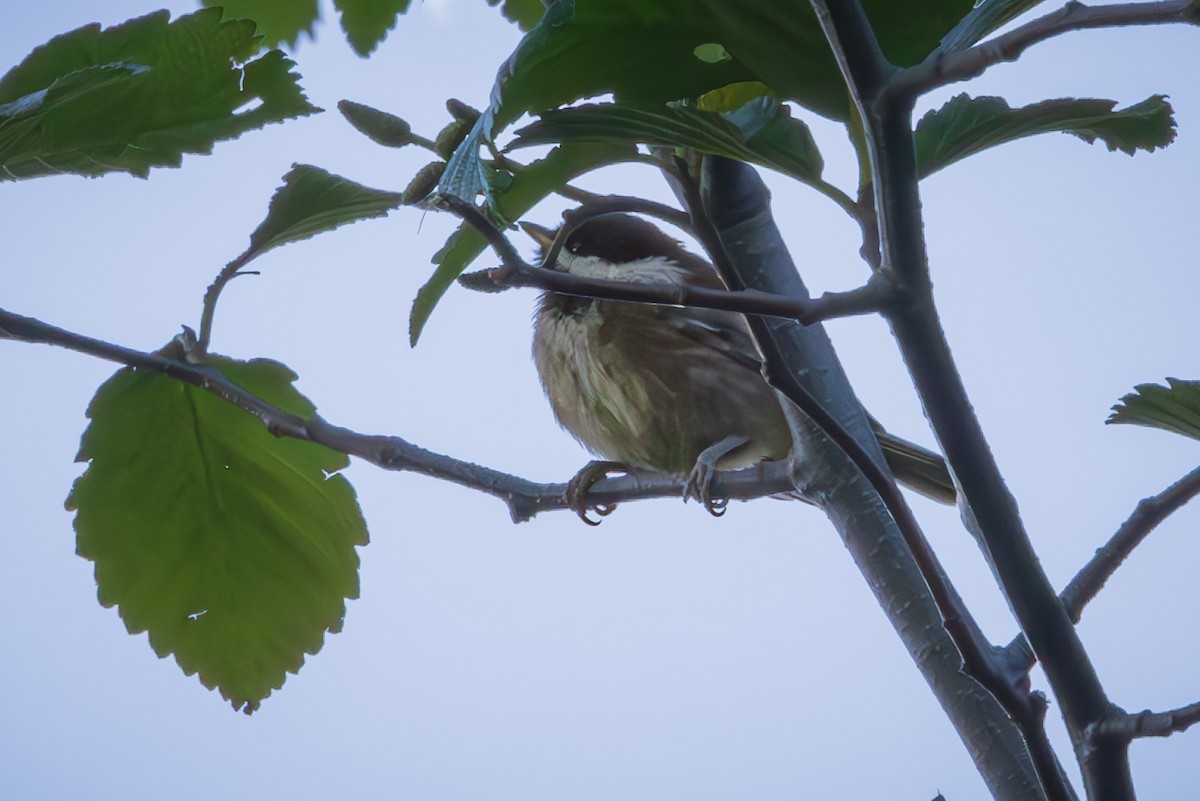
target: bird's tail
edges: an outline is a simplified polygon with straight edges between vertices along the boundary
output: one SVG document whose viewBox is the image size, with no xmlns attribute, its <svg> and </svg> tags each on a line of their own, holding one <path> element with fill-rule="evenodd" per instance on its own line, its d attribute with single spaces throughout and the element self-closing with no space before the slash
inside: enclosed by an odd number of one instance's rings
<svg viewBox="0 0 1200 801">
<path fill-rule="evenodd" d="M 956 503 L 956 489 L 946 464 L 941 455 L 916 444 L 895 436 L 877 427 L 876 433 L 888 464 L 898 481 L 913 490 L 934 500 L 948 504 Z"/>
</svg>

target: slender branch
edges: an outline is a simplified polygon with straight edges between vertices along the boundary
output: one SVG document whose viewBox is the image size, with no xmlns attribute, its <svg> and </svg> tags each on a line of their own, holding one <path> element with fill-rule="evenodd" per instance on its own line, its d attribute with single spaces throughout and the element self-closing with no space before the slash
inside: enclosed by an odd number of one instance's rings
<svg viewBox="0 0 1200 801">
<path fill-rule="evenodd" d="M 1181 732 L 1200 722 L 1200 701 L 1186 706 L 1164 712 L 1153 712 L 1148 710 L 1138 713 L 1118 713 L 1092 727 L 1088 733 L 1090 739 L 1095 740 L 1110 738 L 1119 740 L 1127 743 L 1136 738 L 1151 737 L 1164 737 Z"/>
<path fill-rule="evenodd" d="M 307 419 L 288 413 L 237 386 L 213 368 L 187 360 L 189 356 L 201 358 L 194 345 L 179 338 L 164 352 L 149 353 L 98 340 L 30 318 L 0 309 L 0 339 L 54 345 L 128 366 L 155 371 L 214 394 L 257 417 L 272 434 L 321 444 L 334 450 L 363 459 L 384 469 L 419 473 L 489 494 L 505 502 L 514 522 L 523 522 L 543 511 L 569 509 L 563 483 L 539 483 L 424 449 L 399 437 L 362 434 L 330 423 L 318 416 Z M 716 471 L 712 491 L 730 499 L 747 500 L 794 490 L 787 461 L 777 461 L 735 471 Z M 600 480 L 589 489 L 589 500 L 608 505 L 640 499 L 682 496 L 684 478 L 651 472 L 631 471 L 628 475 Z M 166 355 L 174 351 L 184 358 Z"/>
<path fill-rule="evenodd" d="M 1101 546 L 1058 596 L 1072 622 L 1078 623 L 1087 604 L 1093 600 L 1109 579 L 1147 535 L 1168 517 L 1200 493 L 1200 466 L 1157 495 L 1146 498 L 1139 502 L 1134 511 L 1107 542 Z M 1018 634 L 1006 647 L 1015 661 L 1024 663 L 1026 671 L 1035 664 L 1036 659 L 1030 650 L 1023 634 Z"/>
<path fill-rule="evenodd" d="M 480 291 L 495 291 L 515 287 L 533 287 L 569 295 L 623 301 L 724 310 L 753 315 L 780 317 L 811 324 L 829 319 L 879 312 L 887 303 L 892 290 L 885 276 L 876 276 L 859 288 L 844 292 L 829 292 L 815 299 L 790 297 L 753 290 L 717 290 L 698 286 L 667 283 L 633 283 L 617 280 L 589 278 L 526 263 L 504 236 L 474 205 L 455 198 L 445 198 L 439 201 L 441 207 L 457 215 L 484 235 L 502 260 L 502 266 L 464 275 L 459 279 L 463 286 Z M 596 206 L 588 205 L 568 214 L 563 228 L 543 259 L 543 264 L 553 264 L 569 232 L 586 220 L 619 211 L 660 212 L 655 216 L 686 217 L 683 213 L 660 204 L 633 198 L 600 198 Z"/>
<path fill-rule="evenodd" d="M 938 321 L 927 264 L 911 123 L 911 97 L 893 93 L 880 78 L 873 33 L 858 0 L 812 0 L 862 122 L 870 161 L 882 249 L 882 271 L 894 275 L 903 301 L 884 309 L 924 406 L 961 489 L 966 511 L 975 522 L 1006 597 L 1044 665 L 1063 712 L 1092 801 L 1133 799 L 1132 781 L 1125 748 L 1085 749 L 1083 733 L 1087 726 L 1108 716 L 1112 708 L 1087 654 L 1037 558 L 977 420 Z M 1071 791 L 1051 753 L 1033 754 L 1045 790 L 1053 798 L 1070 798 Z M 1010 710 L 1022 728 L 1031 750 L 1046 739 L 1041 721 L 1016 707 Z"/>
<path fill-rule="evenodd" d="M 1096 553 L 1071 581 L 1059 596 L 1072 622 L 1078 623 L 1084 608 L 1099 592 L 1136 546 L 1140 544 L 1150 532 L 1168 517 L 1200 493 L 1200 466 L 1160 493 L 1139 502 L 1134 511 L 1105 545 L 1098 549 Z"/>
<path fill-rule="evenodd" d="M 909 97 L 915 97 L 940 86 L 977 77 L 994 65 L 1015 60 L 1031 46 L 1070 31 L 1095 28 L 1182 23 L 1200 25 L 1200 5 L 1192 0 L 1171 0 L 1167 2 L 1142 2 L 1093 7 L 1077 2 L 1069 2 L 1061 8 L 1002 35 L 952 55 L 937 49 L 921 63 L 901 73 L 893 89 Z"/>
<path fill-rule="evenodd" d="M 561 271 L 526 265 L 515 268 L 508 265 L 461 276 L 460 284 L 482 291 L 530 287 L 576 296 L 612 300 L 724 310 L 750 315 L 767 316 L 795 319 L 807 325 L 832 319 L 878 312 L 886 302 L 885 282 L 873 280 L 855 290 L 826 293 L 815 299 L 802 299 L 786 297 L 751 289 L 738 291 L 716 290 L 698 286 L 663 283 L 632 283 L 616 280 L 586 278 Z"/>
</svg>

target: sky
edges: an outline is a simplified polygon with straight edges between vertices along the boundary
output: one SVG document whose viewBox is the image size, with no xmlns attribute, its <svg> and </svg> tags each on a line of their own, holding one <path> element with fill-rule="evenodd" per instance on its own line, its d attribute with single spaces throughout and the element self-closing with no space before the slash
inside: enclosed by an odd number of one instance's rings
<svg viewBox="0 0 1200 801">
<path fill-rule="evenodd" d="M 361 553 L 362 598 L 349 603 L 345 627 L 250 718 L 237 714 L 97 603 L 91 564 L 75 556 L 71 515 L 63 509 L 89 397 L 115 366 L 47 346 L 1 341 L 0 626 L 6 637 L 0 672 L 0 797 L 15 799 L 269 798 L 574 799 L 886 798 L 962 800 L 987 795 L 967 755 L 828 523 L 810 507 L 769 500 L 733 505 L 722 520 L 673 499 L 624 505 L 595 530 L 562 512 L 514 526 L 501 503 L 465 488 L 354 463 L 348 470 L 372 533 Z M 1200 463 L 1198 443 L 1159 431 L 1102 424 L 1111 405 L 1138 383 L 1198 377 L 1196 215 L 1200 202 L 1200 50 L 1195 29 L 1162 28 L 1079 33 L 1037 47 L 1018 62 L 924 99 L 925 110 L 960 92 L 1003 95 L 1013 106 L 1052 97 L 1109 97 L 1124 106 L 1164 92 L 1175 106 L 1180 137 L 1165 151 L 1128 157 L 1059 133 L 1023 140 L 949 167 L 921 185 L 936 298 L 965 383 L 1049 577 L 1061 587 L 1145 496 L 1156 493 Z M 454 220 L 405 209 L 269 253 L 256 263 L 263 275 L 231 283 L 218 310 L 212 350 L 240 358 L 267 356 L 287 363 L 327 420 L 363 432 L 397 434 L 423 446 L 541 481 L 565 481 L 589 456 L 552 420 L 529 357 L 531 291 L 484 295 L 451 289 L 414 350 L 407 343 L 407 312 Z M 59 177 L 0 185 L 4 269 L 0 271 L 0 307 L 103 339 L 151 351 L 199 318 L 201 295 L 217 270 L 244 249 L 283 173 L 301 161 L 383 189 L 401 189 L 428 154 L 376 147 L 332 112 L 251 133 L 146 179 Z M 323 2 L 324 23 L 293 52 L 310 99 L 329 110 L 345 97 L 400 114 L 428 136 L 447 122 L 446 97 L 481 106 L 520 33 L 479 0 L 417 3 L 369 61 L 353 55 Z M 1198 700 L 1199 503 L 1155 530 L 1087 611 L 1079 631 L 1113 700 L 1129 710 L 1174 708 Z M 865 278 L 852 223 L 816 194 L 769 174 L 777 218 L 810 290 L 848 289 Z M 829 330 L 863 403 L 895 433 L 929 444 L 933 438 L 885 325 L 858 318 L 831 323 Z M 981 557 L 953 511 L 914 497 L 914 509 L 956 584 L 993 640 L 1007 643 L 1016 629 Z M 7 68 L 52 36 L 95 20 L 109 26 L 158 8 L 133 0 L 32 4 L 0 32 L 0 64 Z M 1142 798 L 1190 798 L 1200 783 L 1197 732 L 1135 744 L 1132 764 Z M 658 176 L 629 166 L 582 180 L 583 187 L 670 199 Z M 808 114 L 834 182 L 850 187 L 854 161 L 838 127 Z M 1052 699 L 1049 724 L 1063 759 L 1071 755 Z M 529 218 L 553 226 L 562 202 L 535 209 Z"/>
</svg>

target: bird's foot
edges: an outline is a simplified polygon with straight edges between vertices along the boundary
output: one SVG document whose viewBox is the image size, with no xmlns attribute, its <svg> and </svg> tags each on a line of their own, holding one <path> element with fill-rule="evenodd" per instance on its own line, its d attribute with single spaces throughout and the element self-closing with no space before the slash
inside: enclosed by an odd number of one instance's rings
<svg viewBox="0 0 1200 801">
<path fill-rule="evenodd" d="M 591 461 L 577 472 L 575 476 L 568 481 L 564 494 L 567 505 L 577 514 L 582 521 L 591 526 L 597 526 L 603 521 L 588 517 L 588 512 L 593 509 L 601 519 L 616 510 L 616 504 L 589 504 L 587 498 L 588 493 L 593 485 L 613 473 L 628 473 L 628 467 L 622 463 L 609 461 Z"/>
<path fill-rule="evenodd" d="M 683 497 L 685 502 L 690 498 L 694 498 L 703 505 L 708 512 L 716 517 L 723 516 L 728 506 L 728 498 L 712 498 L 710 490 L 717 463 L 721 458 L 750 440 L 746 437 L 732 434 L 702 451 L 688 477 L 684 487 Z"/>
</svg>

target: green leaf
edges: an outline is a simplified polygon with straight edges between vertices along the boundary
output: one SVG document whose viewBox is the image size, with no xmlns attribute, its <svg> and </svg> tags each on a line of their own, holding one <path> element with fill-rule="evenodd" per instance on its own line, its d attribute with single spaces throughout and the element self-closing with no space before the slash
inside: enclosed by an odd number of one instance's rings
<svg viewBox="0 0 1200 801">
<path fill-rule="evenodd" d="M 504 222 L 511 223 L 518 219 L 538 202 L 577 176 L 603 165 L 629 160 L 636 156 L 636 151 L 627 141 L 619 145 L 569 144 L 554 149 L 544 158 L 514 171 L 512 180 L 505 192 L 495 196 L 495 211 Z M 410 317 L 410 344 L 415 346 L 432 311 L 451 284 L 486 248 L 486 240 L 475 229 L 463 223 L 432 260 L 438 266 L 433 275 L 419 291 L 415 299 Z"/>
<path fill-rule="evenodd" d="M 1162 429 L 1200 440 L 1200 381 L 1166 378 L 1168 386 L 1145 384 L 1135 386 L 1135 392 L 1122 397 L 1106 422 L 1110 424 L 1133 424 Z"/>
<path fill-rule="evenodd" d="M 263 37 L 263 45 L 272 48 L 284 43 L 294 48 L 303 32 L 312 40 L 315 25 L 320 16 L 317 0 L 202 0 L 204 6 L 222 8 L 225 19 L 248 19 L 254 21 L 257 34 Z"/>
<path fill-rule="evenodd" d="M 251 244 L 233 263 L 239 268 L 272 248 L 314 236 L 352 222 L 382 216 L 403 204 L 403 194 L 370 188 L 310 165 L 296 164 L 283 178 L 284 184 L 275 193 L 270 202 L 266 218 L 250 236 Z"/>
<path fill-rule="evenodd" d="M 758 80 L 775 88 L 781 96 L 842 120 L 850 110 L 839 72 L 808 0 L 609 0 L 603 3 L 581 3 L 559 0 L 520 44 L 497 77 L 500 103 L 496 109 L 496 125 L 504 125 L 523 112 L 537 112 L 586 97 L 612 91 L 617 99 L 659 103 L 696 96 L 737 81 Z M 887 56 L 902 67 L 920 61 L 937 45 L 943 35 L 973 6 L 971 0 L 869 0 L 864 4 Z M 696 47 L 718 43 L 729 58 L 707 63 L 696 56 Z"/>
<path fill-rule="evenodd" d="M 662 103 L 694 97 L 737 82 L 759 81 L 773 87 L 781 98 L 794 101 L 840 121 L 849 118 L 848 93 L 808 0 L 610 0 L 575 4 L 574 0 L 556 0 L 498 71 L 490 105 L 473 134 L 460 146 L 443 177 L 440 192 L 471 200 L 485 188 L 478 162 L 480 145 L 524 113 L 538 114 L 570 102 L 611 92 L 618 102 Z M 864 4 L 886 55 L 898 65 L 919 63 L 972 7 L 972 0 L 867 0 Z M 696 57 L 696 47 L 717 42 L 731 58 L 710 64 Z"/>
<path fill-rule="evenodd" d="M 410 0 L 334 0 L 334 4 L 341 15 L 341 25 L 352 47 L 359 56 L 369 56 L 395 25 L 399 15 L 405 13 L 409 8 Z"/>
<path fill-rule="evenodd" d="M 541 0 L 487 0 L 489 6 L 501 5 L 502 15 L 510 21 L 517 23 L 521 30 L 528 31 L 540 20 L 545 11 L 545 7 Z"/>
<path fill-rule="evenodd" d="M 204 686 L 217 689 L 236 708 L 249 712 L 322 647 L 325 633 L 341 630 L 346 599 L 359 596 L 358 559 L 355 547 L 367 544 L 367 532 L 351 485 L 339 474 L 349 458 L 316 444 L 272 435 L 256 418 L 208 392 L 155 372 L 121 369 L 99 389 L 87 412 L 91 422 L 84 434 L 78 459 L 90 464 L 72 488 L 66 507 L 76 511 L 77 552 L 94 563 L 100 604 L 117 607 L 131 635 L 147 630 L 151 647 L 161 657 L 173 654 L 186 675 L 197 673 Z M 213 356 L 211 366 L 239 386 L 290 413 L 308 417 L 315 413 L 312 404 L 291 386 L 295 376 L 282 364 L 265 360 L 242 362 Z"/>
<path fill-rule="evenodd" d="M 94 176 L 121 170 L 144 178 L 152 167 L 179 166 L 183 153 L 210 153 L 215 142 L 230 139 L 267 124 L 320 111 L 306 100 L 291 70 L 294 64 L 276 50 L 243 65 L 258 49 L 253 23 L 246 21 L 221 22 L 218 9 L 208 9 L 170 21 L 165 10 L 105 30 L 94 24 L 57 37 L 36 50 L 0 80 L 0 181 L 66 172 Z"/>
<path fill-rule="evenodd" d="M 702 111 L 725 112 L 735 110 L 760 97 L 776 97 L 777 93 L 765 84 L 757 81 L 739 82 L 710 91 L 697 98 L 695 107 Z"/>
<path fill-rule="evenodd" d="M 687 107 L 634 103 L 585 105 L 544 113 L 540 120 L 518 131 L 509 149 L 541 144 L 576 142 L 636 143 L 688 148 L 767 166 L 808 184 L 819 182 L 824 163 L 807 125 L 791 117 L 788 107 L 769 97 L 757 97 L 733 112 L 722 114 Z"/>
<path fill-rule="evenodd" d="M 1170 144 L 1175 136 L 1175 123 L 1171 106 L 1162 95 L 1153 96 L 1135 105 L 1114 111 L 1115 101 L 1098 99 L 1055 99 L 1013 109 L 1001 98 L 988 96 L 975 98 L 962 94 L 953 98 L 940 109 L 927 113 L 918 123 L 915 133 L 919 173 L 923 178 L 956 161 L 1002 143 L 1045 132 L 1065 132 L 1079 137 L 1090 143 L 1100 138 L 1111 151 L 1120 150 L 1131 155 L 1138 150 L 1150 151 Z"/>
</svg>

